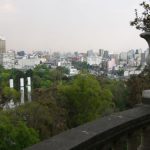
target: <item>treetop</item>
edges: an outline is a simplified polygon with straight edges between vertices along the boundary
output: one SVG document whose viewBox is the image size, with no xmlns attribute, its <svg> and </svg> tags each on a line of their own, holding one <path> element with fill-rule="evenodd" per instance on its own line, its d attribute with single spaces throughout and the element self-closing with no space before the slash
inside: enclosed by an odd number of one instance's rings
<svg viewBox="0 0 150 150">
<path fill-rule="evenodd" d="M 132 21 L 130 23 L 131 26 L 135 26 L 137 28 L 135 29 L 141 30 L 146 32 L 150 32 L 150 4 L 148 2 L 142 1 L 144 2 L 140 3 L 140 5 L 143 9 L 143 12 L 142 10 L 140 17 L 138 11 L 139 10 L 135 9 L 135 19 Z"/>
</svg>

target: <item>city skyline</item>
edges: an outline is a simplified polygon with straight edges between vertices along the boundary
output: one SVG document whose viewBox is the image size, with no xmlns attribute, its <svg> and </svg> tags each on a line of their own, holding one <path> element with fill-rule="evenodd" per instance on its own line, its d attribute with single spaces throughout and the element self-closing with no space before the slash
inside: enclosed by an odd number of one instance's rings
<svg viewBox="0 0 150 150">
<path fill-rule="evenodd" d="M 139 37 L 139 35 L 142 32 L 137 30 L 130 26 L 129 22 L 134 19 L 134 8 L 140 8 L 139 3 L 141 3 L 141 0 L 131 0 L 122 1 L 116 0 L 109 2 L 108 0 L 104 1 L 100 0 L 45 0 L 23 0 L 0 0 L 0 18 L 1 16 L 0 25 L 1 23 L 0 35 L 4 36 L 6 40 L 7 45 L 7 49 L 26 50 L 30 51 L 38 49 L 48 50 L 50 49 L 62 52 L 63 51 L 85 51 L 89 49 L 95 49 L 93 50 L 104 49 L 114 52 L 127 51 L 131 49 L 141 49 L 145 50 L 148 46 L 145 40 Z"/>
</svg>

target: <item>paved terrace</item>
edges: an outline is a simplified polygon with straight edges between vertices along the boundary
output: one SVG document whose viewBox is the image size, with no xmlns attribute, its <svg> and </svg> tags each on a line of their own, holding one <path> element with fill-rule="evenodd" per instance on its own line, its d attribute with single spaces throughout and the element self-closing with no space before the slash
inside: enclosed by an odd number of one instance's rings
<svg viewBox="0 0 150 150">
<path fill-rule="evenodd" d="M 150 150 L 150 100 L 149 96 L 150 91 L 148 90 L 147 90 L 143 92 L 143 104 L 139 105 L 132 109 L 127 110 L 122 112 L 112 114 L 112 115 L 104 117 L 94 121 L 72 129 L 55 136 L 48 140 L 46 140 L 40 143 L 26 149 L 24 150 L 127 150 Z"/>
</svg>

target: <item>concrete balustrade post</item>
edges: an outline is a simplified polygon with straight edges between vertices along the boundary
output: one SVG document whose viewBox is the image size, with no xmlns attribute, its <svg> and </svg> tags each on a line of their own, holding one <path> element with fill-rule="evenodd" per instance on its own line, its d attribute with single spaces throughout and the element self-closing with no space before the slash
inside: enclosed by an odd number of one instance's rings
<svg viewBox="0 0 150 150">
<path fill-rule="evenodd" d="M 107 143 L 107 144 L 101 147 L 100 150 L 110 150 L 111 148 L 111 144 Z"/>
<path fill-rule="evenodd" d="M 111 149 L 107 146 L 101 146 L 103 147 L 100 146 L 99 148 L 95 148 L 95 149 L 93 147 L 93 150 L 110 150 Z"/>
<path fill-rule="evenodd" d="M 125 147 L 126 146 L 124 141 L 122 140 L 124 139 L 118 139 L 118 140 L 114 142 L 112 146 L 112 150 L 123 150 Z"/>
<path fill-rule="evenodd" d="M 142 93 L 142 103 L 148 105 L 150 105 L 150 90 L 144 90 Z"/>
<path fill-rule="evenodd" d="M 150 127 L 146 127 L 148 128 L 144 128 L 142 131 L 141 138 L 141 144 L 139 148 L 137 149 L 140 150 L 150 150 Z"/>
<path fill-rule="evenodd" d="M 138 150 L 150 150 L 150 127 L 147 127 L 142 129 L 141 138 L 141 144 Z M 143 104 L 150 105 L 150 90 L 144 90 L 142 94 L 142 102 Z"/>
<path fill-rule="evenodd" d="M 138 141 L 138 134 L 136 133 L 132 133 L 128 135 L 127 140 L 127 150 L 137 150 L 138 146 L 139 146 Z"/>
<path fill-rule="evenodd" d="M 111 147 L 112 143 L 110 142 L 100 145 L 99 144 L 89 149 L 92 150 L 111 150 L 112 145 Z"/>
</svg>

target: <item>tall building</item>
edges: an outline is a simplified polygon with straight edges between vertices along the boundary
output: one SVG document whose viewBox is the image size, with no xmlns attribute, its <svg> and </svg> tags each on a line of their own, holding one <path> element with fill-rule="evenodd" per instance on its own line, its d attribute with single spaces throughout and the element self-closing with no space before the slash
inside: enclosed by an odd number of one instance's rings
<svg viewBox="0 0 150 150">
<path fill-rule="evenodd" d="M 97 66 L 101 64 L 102 58 L 93 52 L 93 50 L 88 50 L 87 53 L 87 64 Z"/>
<path fill-rule="evenodd" d="M 129 67 L 134 67 L 135 65 L 135 58 L 134 60 L 135 56 L 135 53 L 133 49 L 132 49 L 128 51 L 127 54 L 127 63 Z"/>
<path fill-rule="evenodd" d="M 103 55 L 103 59 L 104 58 L 108 59 L 109 57 L 109 52 L 106 50 L 105 50 Z"/>
<path fill-rule="evenodd" d="M 127 64 L 127 52 L 121 52 L 119 56 L 120 65 L 124 65 L 123 66 Z"/>
<path fill-rule="evenodd" d="M 127 59 L 129 60 L 130 59 L 134 59 L 134 50 L 132 49 L 133 50 L 129 50 L 127 53 Z"/>
<path fill-rule="evenodd" d="M 135 65 L 137 66 L 141 65 L 141 56 L 142 50 L 140 49 L 136 49 L 135 52 Z"/>
<path fill-rule="evenodd" d="M 88 50 L 87 52 L 87 56 L 90 57 L 91 57 L 95 56 L 95 52 L 94 54 L 93 50 Z"/>
<path fill-rule="evenodd" d="M 99 49 L 99 56 L 103 57 L 104 53 L 104 50 L 103 49 Z"/>
<path fill-rule="evenodd" d="M 8 53 L 0 53 L 0 64 L 6 69 L 10 69 L 14 67 L 15 61 L 15 53 L 14 52 L 10 52 Z"/>
<path fill-rule="evenodd" d="M 6 43 L 4 38 L 0 37 L 0 55 L 2 53 L 6 53 L 6 44 L 5 46 Z"/>
<path fill-rule="evenodd" d="M 112 59 L 116 59 L 115 60 L 116 65 L 119 65 L 119 54 L 110 54 L 110 58 Z"/>
<path fill-rule="evenodd" d="M 120 61 L 127 61 L 127 52 L 121 52 L 120 55 Z"/>
</svg>

